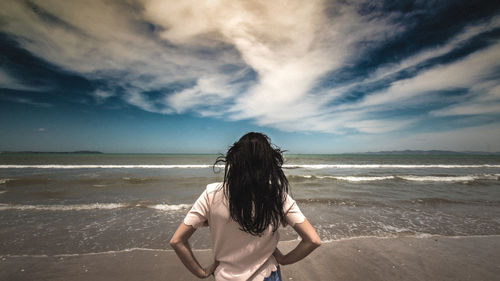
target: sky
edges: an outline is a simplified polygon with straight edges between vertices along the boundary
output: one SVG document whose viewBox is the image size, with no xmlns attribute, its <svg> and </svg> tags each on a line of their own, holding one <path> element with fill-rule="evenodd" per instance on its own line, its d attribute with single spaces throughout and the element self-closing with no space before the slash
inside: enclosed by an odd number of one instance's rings
<svg viewBox="0 0 500 281">
<path fill-rule="evenodd" d="M 310 1 L 164 0 L 85 1 L 45 0 L 36 1 L 0 0 L 0 151 L 59 151 L 92 150 L 116 153 L 222 153 L 245 132 L 254 131 L 265 132 L 276 145 L 292 153 L 341 153 L 408 149 L 500 152 L 500 5 L 494 1 Z"/>
</svg>

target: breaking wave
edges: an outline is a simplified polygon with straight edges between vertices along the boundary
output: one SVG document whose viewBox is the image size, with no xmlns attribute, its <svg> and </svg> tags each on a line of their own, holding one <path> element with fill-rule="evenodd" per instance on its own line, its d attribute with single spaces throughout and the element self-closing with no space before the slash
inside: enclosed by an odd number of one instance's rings
<svg viewBox="0 0 500 281">
<path fill-rule="evenodd" d="M 189 209 L 192 206 L 188 204 L 171 204 L 160 204 L 146 205 L 138 204 L 116 203 L 92 203 L 90 204 L 80 204 L 58 205 L 34 205 L 12 204 L 0 204 L 0 210 L 22 210 L 45 211 L 71 211 L 94 210 L 110 210 L 114 209 L 125 208 L 144 207 L 162 211 L 173 211 Z"/>
<path fill-rule="evenodd" d="M 395 180 L 401 180 L 423 182 L 470 182 L 478 180 L 499 180 L 500 174 L 483 174 L 481 175 L 474 175 L 452 176 L 437 176 L 403 175 L 375 176 L 340 176 L 318 175 L 292 175 L 288 177 L 291 179 L 297 178 L 314 179 L 331 179 L 343 181 L 354 182 L 370 182 L 374 181 Z"/>
<path fill-rule="evenodd" d="M 23 169 L 27 168 L 36 169 L 162 169 L 185 168 L 209 168 L 214 165 L 185 164 L 187 165 L 70 165 L 50 164 L 45 165 L 0 165 L 0 168 L 15 169 Z"/>
<path fill-rule="evenodd" d="M 459 168 L 500 168 L 500 165 L 488 164 L 483 164 L 465 165 L 467 164 L 459 165 L 437 164 L 420 164 L 416 165 L 412 164 L 311 164 L 309 165 L 283 165 L 283 168 L 295 169 L 299 168 L 314 169 L 331 169 L 335 168 L 344 169 L 363 169 L 386 168 L 413 169 L 426 168 L 444 168 L 448 169 Z"/>
<path fill-rule="evenodd" d="M 11 181 L 11 179 L 5 178 L 4 179 L 0 179 L 0 184 L 4 184 L 8 182 L 9 181 Z"/>
</svg>

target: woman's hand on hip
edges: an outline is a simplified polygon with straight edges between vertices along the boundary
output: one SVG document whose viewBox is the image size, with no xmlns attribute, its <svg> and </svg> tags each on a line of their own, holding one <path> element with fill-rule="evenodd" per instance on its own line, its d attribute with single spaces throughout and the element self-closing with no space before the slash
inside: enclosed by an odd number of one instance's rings
<svg viewBox="0 0 500 281">
<path fill-rule="evenodd" d="M 278 263 L 279 264 L 283 264 L 283 260 L 284 256 L 278 248 L 276 248 L 273 254 L 273 255 Z"/>
<path fill-rule="evenodd" d="M 215 270 L 219 264 L 219 262 L 218 261 L 214 261 L 210 266 L 204 269 L 205 273 L 205 276 L 202 278 L 207 278 L 212 275 L 213 275 Z"/>
</svg>

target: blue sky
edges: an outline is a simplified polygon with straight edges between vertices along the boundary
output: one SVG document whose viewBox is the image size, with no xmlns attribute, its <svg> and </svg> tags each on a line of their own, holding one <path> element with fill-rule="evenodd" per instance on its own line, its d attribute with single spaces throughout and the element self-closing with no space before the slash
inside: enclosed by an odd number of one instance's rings
<svg viewBox="0 0 500 281">
<path fill-rule="evenodd" d="M 207 153 L 222 152 L 246 131 L 266 132 L 277 145 L 294 153 L 334 153 L 410 149 L 424 149 L 500 151 L 500 6 L 493 1 L 177 1 L 151 0 L 123 1 L 31 1 L 3 0 L 0 14 L 0 150 L 34 150 L 47 151 L 98 150 L 106 152 L 128 152 Z"/>
</svg>

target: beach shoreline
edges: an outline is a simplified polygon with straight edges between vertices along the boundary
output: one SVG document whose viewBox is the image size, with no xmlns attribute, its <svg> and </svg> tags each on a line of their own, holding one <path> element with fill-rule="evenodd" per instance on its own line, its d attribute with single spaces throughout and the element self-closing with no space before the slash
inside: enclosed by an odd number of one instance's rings
<svg viewBox="0 0 500 281">
<path fill-rule="evenodd" d="M 323 243 L 321 247 L 304 260 L 292 265 L 282 266 L 283 280 L 388 280 L 496 280 L 500 274 L 500 234 L 491 236 L 464 236 L 450 237 L 444 236 L 384 238 L 355 238 Z M 22 280 L 158 280 L 197 280 L 182 264 L 172 250 L 131 249 L 131 250 L 70 255 L 0 255 L 0 279 L 13 281 Z M 193 250 L 202 265 L 208 264 L 212 258 L 212 250 Z M 279 243 L 279 248 L 285 252 L 290 251 L 298 241 L 288 241 Z"/>
</svg>

